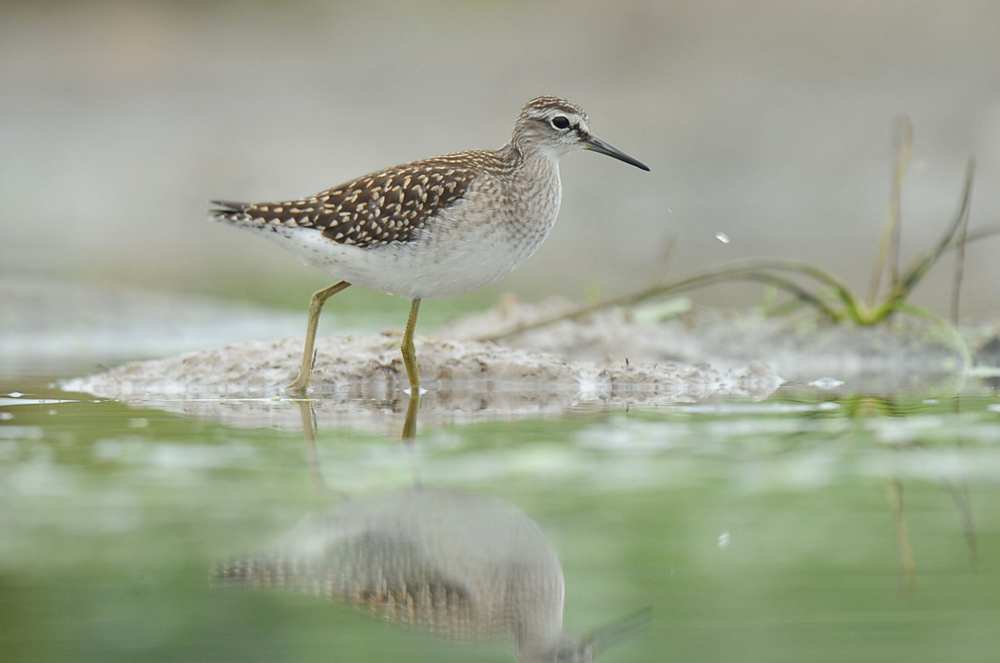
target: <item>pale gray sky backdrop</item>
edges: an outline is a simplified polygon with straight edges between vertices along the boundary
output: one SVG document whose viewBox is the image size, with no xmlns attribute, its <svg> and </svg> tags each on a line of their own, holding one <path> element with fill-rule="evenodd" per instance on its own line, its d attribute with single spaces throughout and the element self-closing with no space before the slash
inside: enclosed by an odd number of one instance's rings
<svg viewBox="0 0 1000 663">
<path fill-rule="evenodd" d="M 592 153 L 573 154 L 563 160 L 564 202 L 558 225 L 537 255 L 498 287 L 533 297 L 555 292 L 581 297 L 587 287 L 615 293 L 645 285 L 668 238 L 679 242 L 670 273 L 676 278 L 709 264 L 746 256 L 788 256 L 818 263 L 859 287 L 865 283 L 889 197 L 890 123 L 897 112 L 911 116 L 916 134 L 914 165 L 904 196 L 904 254 L 910 256 L 937 236 L 956 208 L 966 157 L 975 152 L 979 165 L 972 209 L 973 225 L 1000 222 L 1000 4 L 994 0 L 657 2 L 650 0 L 534 2 L 129 2 L 3 3 L 0 50 L 0 275 L 117 281 L 152 289 L 230 291 L 289 283 L 291 301 L 301 301 L 330 278 L 304 267 L 275 244 L 204 221 L 207 199 L 281 199 L 307 195 L 385 165 L 462 149 L 501 146 L 522 103 L 538 93 L 564 95 L 587 108 L 597 134 L 652 166 L 648 174 Z M 999 239 L 975 245 L 968 254 L 964 309 L 984 316 L 1000 311 Z M 935 272 L 917 300 L 944 311 L 951 266 Z M 754 290 L 712 290 L 697 295 L 707 301 L 735 304 Z"/>
</svg>

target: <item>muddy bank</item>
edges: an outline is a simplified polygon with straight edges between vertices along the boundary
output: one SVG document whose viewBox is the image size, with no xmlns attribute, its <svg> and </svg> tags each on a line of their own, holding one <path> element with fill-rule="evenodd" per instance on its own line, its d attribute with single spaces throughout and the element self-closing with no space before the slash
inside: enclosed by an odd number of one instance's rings
<svg viewBox="0 0 1000 663">
<path fill-rule="evenodd" d="M 583 406 L 656 406 L 724 398 L 763 399 L 784 383 L 817 393 L 891 393 L 964 388 L 970 363 L 955 335 L 941 325 L 903 321 L 873 329 L 829 325 L 813 318 L 771 318 L 691 308 L 666 320 L 655 320 L 656 309 L 609 309 L 511 336 L 511 331 L 574 306 L 570 302 L 554 299 L 529 305 L 507 297 L 493 309 L 461 318 L 416 340 L 423 387 L 429 391 L 421 403 L 420 420 L 429 424 L 554 415 Z M 301 426 L 300 408 L 283 390 L 297 373 L 303 341 L 290 337 L 268 342 L 241 342 L 164 359 L 130 363 L 99 374 L 65 381 L 62 388 L 142 405 L 213 418 L 237 425 Z M 385 430 L 395 427 L 405 409 L 407 380 L 399 350 L 400 334 L 389 330 L 381 334 L 332 336 L 319 339 L 309 400 L 319 423 Z M 504 336 L 500 343 L 481 339 L 485 336 Z M 987 327 L 965 336 L 983 335 Z"/>
<path fill-rule="evenodd" d="M 763 362 L 788 381 L 806 384 L 819 380 L 843 382 L 844 390 L 885 392 L 926 388 L 964 378 L 968 361 L 960 338 L 946 325 L 905 318 L 872 328 L 829 324 L 812 314 L 798 317 L 765 317 L 745 312 L 735 313 L 690 306 L 682 301 L 632 309 L 610 308 L 511 336 L 512 330 L 575 309 L 575 304 L 556 297 L 530 305 L 509 298 L 490 310 L 462 318 L 433 332 L 439 338 L 475 338 L 502 337 L 503 345 L 535 351 L 550 352 L 583 360 L 598 360 L 608 357 L 636 362 L 677 362 L 697 365 L 706 364 L 722 370 L 737 368 L 752 362 Z M 994 330 L 988 325 L 963 330 L 964 341 L 974 348 Z M 675 311 L 667 320 L 656 320 L 658 312 Z"/>
<path fill-rule="evenodd" d="M 757 362 L 738 369 L 725 370 L 668 362 L 574 361 L 552 353 L 501 346 L 495 343 L 418 338 L 418 358 L 424 387 L 428 390 L 420 406 L 422 422 L 451 422 L 555 414 L 586 403 L 621 405 L 688 403 L 719 396 L 759 399 L 770 395 L 783 381 L 769 368 Z M 301 355 L 302 339 L 287 338 L 269 342 L 245 342 L 165 359 L 130 363 L 100 374 L 64 381 L 63 389 L 191 414 L 212 415 L 233 423 L 295 426 L 299 420 L 298 407 L 286 400 L 283 387 L 295 377 Z M 319 419 L 330 418 L 346 423 L 385 418 L 405 408 L 407 382 L 396 335 L 330 337 L 317 340 L 317 361 L 309 394 Z"/>
</svg>

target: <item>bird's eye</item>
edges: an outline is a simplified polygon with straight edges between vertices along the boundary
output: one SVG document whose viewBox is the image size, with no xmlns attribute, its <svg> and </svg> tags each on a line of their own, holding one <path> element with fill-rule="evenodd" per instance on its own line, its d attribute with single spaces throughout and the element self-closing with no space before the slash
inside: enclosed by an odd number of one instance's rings
<svg viewBox="0 0 1000 663">
<path fill-rule="evenodd" d="M 551 119 L 551 125 L 555 128 L 561 130 L 567 130 L 570 126 L 570 121 L 564 116 L 559 115 Z"/>
</svg>

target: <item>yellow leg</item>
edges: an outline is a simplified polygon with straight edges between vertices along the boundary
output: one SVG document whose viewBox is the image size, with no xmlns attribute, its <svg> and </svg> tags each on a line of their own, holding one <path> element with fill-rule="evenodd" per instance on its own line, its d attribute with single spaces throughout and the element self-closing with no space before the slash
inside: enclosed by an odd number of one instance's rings
<svg viewBox="0 0 1000 663">
<path fill-rule="evenodd" d="M 420 383 L 413 339 L 416 321 L 421 299 L 414 299 L 411 303 L 411 307 L 401 345 L 401 350 L 410 385 L 410 393 L 419 396 Z"/>
<path fill-rule="evenodd" d="M 351 284 L 343 280 L 333 285 L 317 292 L 312 296 L 310 304 L 304 350 L 298 377 L 291 383 L 285 389 L 298 394 L 304 394 L 309 382 L 313 361 L 314 344 L 320 313 L 325 302 L 332 296 L 348 287 Z"/>
</svg>

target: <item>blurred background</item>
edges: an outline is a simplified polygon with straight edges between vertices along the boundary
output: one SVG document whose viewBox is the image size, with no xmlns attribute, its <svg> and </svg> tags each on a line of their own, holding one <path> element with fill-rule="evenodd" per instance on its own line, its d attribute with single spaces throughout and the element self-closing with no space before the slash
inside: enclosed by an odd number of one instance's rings
<svg viewBox="0 0 1000 663">
<path fill-rule="evenodd" d="M 910 258 L 940 235 L 956 208 L 968 155 L 978 157 L 970 226 L 1000 222 L 1000 3 L 990 0 L 688 2 L 647 0 L 522 2 L 182 2 L 129 0 L 120 2 L 3 2 L 0 38 L 0 279 L 130 286 L 161 292 L 209 294 L 302 310 L 312 291 L 332 281 L 265 240 L 205 220 L 208 199 L 263 200 L 299 198 L 386 165 L 463 149 L 502 146 L 521 105 L 535 94 L 558 94 L 585 106 L 596 134 L 652 166 L 648 174 L 595 154 L 573 154 L 563 160 L 564 200 L 558 225 L 540 251 L 515 274 L 472 298 L 487 305 L 510 289 L 527 300 L 549 295 L 609 295 L 644 287 L 657 275 L 668 240 L 677 241 L 668 277 L 678 278 L 708 265 L 748 256 L 785 256 L 816 263 L 863 290 L 888 204 L 892 161 L 890 124 L 898 113 L 911 117 L 915 131 L 914 161 L 903 195 L 903 255 Z M 968 249 L 962 312 L 979 317 L 997 313 L 1000 240 L 984 240 Z M 940 265 L 918 292 L 917 303 L 947 312 L 951 261 Z M 718 287 L 694 293 L 699 301 L 727 307 L 754 304 L 758 288 Z"/>
<path fill-rule="evenodd" d="M 488 290 L 422 306 L 419 333 L 461 310 L 490 306 L 507 290 L 531 301 L 555 294 L 581 298 L 635 291 L 661 276 L 665 246 L 676 241 L 667 279 L 741 257 L 782 256 L 818 264 L 864 292 L 890 197 L 892 119 L 904 112 L 915 129 L 914 156 L 902 200 L 904 258 L 912 257 L 935 241 L 955 213 L 969 154 L 978 157 L 970 226 L 1000 223 L 1000 2 L 993 0 L 590 1 L 430 2 L 0 0 L 0 660 L 9 661 L 231 661 L 514 660 L 502 647 L 454 649 L 305 596 L 211 591 L 207 570 L 227 557 L 246 555 L 330 503 L 324 484 L 338 495 L 378 494 L 420 482 L 494 496 L 522 509 L 551 540 L 566 574 L 566 625 L 586 629 L 651 604 L 651 628 L 606 660 L 979 662 L 996 659 L 1000 619 L 1000 432 L 997 394 L 950 397 L 970 385 L 964 372 L 939 391 L 839 398 L 819 386 L 760 403 L 625 409 L 596 400 L 561 418 L 540 409 L 536 418 L 513 422 L 484 399 L 481 424 L 422 427 L 419 451 L 361 430 L 300 420 L 306 432 L 239 426 L 227 392 L 218 420 L 57 391 L 50 378 L 92 373 L 119 361 L 303 332 L 308 298 L 335 278 L 304 266 L 277 244 L 206 220 L 209 199 L 278 200 L 308 195 L 387 165 L 458 150 L 503 145 L 522 103 L 538 94 L 560 94 L 587 108 L 596 134 L 651 166 L 649 174 L 593 153 L 570 154 L 563 160 L 564 200 L 559 222 L 537 255 Z M 968 247 L 962 311 L 971 318 L 1000 319 L 1000 236 Z M 408 302 L 351 288 L 326 308 L 328 330 L 404 323 Z M 949 258 L 919 287 L 916 302 L 946 315 L 951 281 Z M 758 286 L 717 287 L 692 293 L 698 301 L 722 307 L 749 307 L 761 300 Z M 309 413 L 286 399 L 249 399 L 264 412 Z M 398 400 L 364 399 L 376 419 L 405 408 Z M 200 394 L 177 394 L 186 412 L 202 412 Z"/>
</svg>

